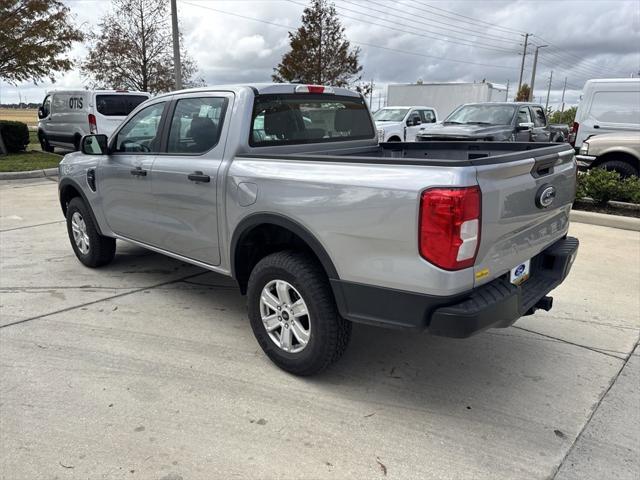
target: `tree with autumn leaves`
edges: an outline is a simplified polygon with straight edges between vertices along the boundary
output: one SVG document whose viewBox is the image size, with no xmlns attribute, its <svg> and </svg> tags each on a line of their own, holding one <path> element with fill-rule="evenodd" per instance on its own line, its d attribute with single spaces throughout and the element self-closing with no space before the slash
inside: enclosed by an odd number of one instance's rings
<svg viewBox="0 0 640 480">
<path fill-rule="evenodd" d="M 281 61 L 275 69 L 271 79 L 277 82 L 287 82 L 325 85 L 344 86 L 352 84 L 360 79 L 361 67 L 358 58 L 360 51 L 357 47 L 352 49 L 349 41 L 345 38 L 344 29 L 340 22 L 334 5 L 326 0 L 312 0 L 311 5 L 304 10 L 302 18 L 302 25 L 294 32 L 289 32 L 290 49 L 283 57 Z"/>
</svg>

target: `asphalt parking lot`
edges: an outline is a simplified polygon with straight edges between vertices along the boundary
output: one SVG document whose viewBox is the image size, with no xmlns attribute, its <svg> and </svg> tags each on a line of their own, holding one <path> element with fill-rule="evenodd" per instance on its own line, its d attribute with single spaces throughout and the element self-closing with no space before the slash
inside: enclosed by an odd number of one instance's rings
<svg viewBox="0 0 640 480">
<path fill-rule="evenodd" d="M 513 328 L 490 331 L 464 341 L 356 325 L 347 355 L 328 372 L 313 378 L 296 378 L 277 369 L 266 359 L 254 338 L 245 315 L 245 302 L 229 279 L 120 242 L 115 262 L 102 270 L 86 269 L 76 260 L 69 245 L 53 180 L 0 183 L 0 476 L 4 479 L 130 478 L 176 480 L 224 478 L 439 479 L 568 479 L 637 478 L 640 474 L 640 354 L 637 348 L 640 330 L 640 233 L 575 223 L 571 233 L 581 239 L 581 250 L 568 281 L 554 292 L 555 309 L 520 319 Z"/>
</svg>

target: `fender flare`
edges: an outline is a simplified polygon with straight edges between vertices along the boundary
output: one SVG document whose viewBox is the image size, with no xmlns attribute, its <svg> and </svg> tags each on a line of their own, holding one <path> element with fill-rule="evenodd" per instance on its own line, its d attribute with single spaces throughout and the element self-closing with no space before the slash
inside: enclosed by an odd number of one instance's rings
<svg viewBox="0 0 640 480">
<path fill-rule="evenodd" d="M 245 235 L 251 231 L 254 227 L 265 224 L 275 225 L 287 229 L 299 237 L 306 243 L 316 256 L 330 279 L 339 279 L 337 271 L 330 257 L 322 245 L 308 229 L 296 221 L 279 214 L 262 212 L 251 214 L 241 220 L 234 230 L 231 240 L 230 251 L 230 264 L 232 277 L 237 280 L 236 271 L 236 250 Z"/>
<path fill-rule="evenodd" d="M 85 193 L 79 183 L 72 179 L 68 177 L 60 180 L 59 185 L 59 199 L 61 207 L 63 214 L 66 219 L 66 205 L 63 205 L 62 198 L 62 191 L 67 187 L 71 187 L 78 192 L 79 192 L 80 196 L 89 210 L 93 222 L 100 235 L 104 235 L 103 234 L 97 221 L 91 205 Z"/>
</svg>

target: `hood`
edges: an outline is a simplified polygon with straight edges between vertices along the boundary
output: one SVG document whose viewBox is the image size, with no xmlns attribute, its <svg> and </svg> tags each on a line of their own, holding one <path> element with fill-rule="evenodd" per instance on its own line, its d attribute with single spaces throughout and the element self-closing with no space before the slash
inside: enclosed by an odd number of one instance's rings
<svg viewBox="0 0 640 480">
<path fill-rule="evenodd" d="M 420 131 L 419 136 L 427 138 L 436 137 L 449 137 L 456 138 L 481 139 L 494 136 L 507 137 L 512 133 L 512 127 L 508 125 L 454 125 L 436 124 L 431 126 L 427 127 Z"/>
<path fill-rule="evenodd" d="M 401 126 L 403 122 L 402 121 L 398 122 L 392 121 L 375 121 L 375 124 L 377 128 L 393 127 L 400 126 Z"/>
</svg>

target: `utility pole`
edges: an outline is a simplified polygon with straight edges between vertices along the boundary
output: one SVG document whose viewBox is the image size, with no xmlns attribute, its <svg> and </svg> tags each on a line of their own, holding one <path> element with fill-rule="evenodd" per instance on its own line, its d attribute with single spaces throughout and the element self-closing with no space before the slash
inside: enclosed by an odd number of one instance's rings
<svg viewBox="0 0 640 480">
<path fill-rule="evenodd" d="M 567 77 L 565 77 L 564 82 L 563 90 L 562 95 L 562 102 L 561 113 L 565 112 L 564 111 L 565 105 L 564 101 L 566 88 L 567 84 Z"/>
<path fill-rule="evenodd" d="M 180 52 L 179 37 L 177 13 L 177 9 L 176 0 L 171 0 L 171 13 L 172 29 L 173 49 L 175 80 L 175 90 L 182 90 L 182 82 L 181 67 Z"/>
<path fill-rule="evenodd" d="M 552 84 L 553 71 L 551 71 L 550 74 L 548 85 L 548 89 L 547 94 L 545 108 L 545 112 L 549 111 L 548 110 L 549 99 L 550 93 L 551 84 Z"/>
<path fill-rule="evenodd" d="M 369 106 L 370 111 L 372 108 L 372 103 L 374 87 L 374 83 L 373 79 L 371 79 L 370 86 L 370 91 Z"/>
<path fill-rule="evenodd" d="M 525 59 L 527 51 L 529 33 L 524 34 L 525 38 L 523 51 L 522 58 L 521 67 L 518 85 L 518 91 L 519 93 L 522 83 L 524 69 Z"/>
<path fill-rule="evenodd" d="M 505 101 L 508 101 L 509 87 L 510 85 L 509 80 L 507 80 L 506 89 Z"/>
<path fill-rule="evenodd" d="M 534 62 L 533 64 L 531 81 L 529 99 L 530 103 L 533 99 L 534 92 L 535 78 L 537 65 L 538 53 L 539 49 L 542 48 L 549 46 L 547 45 L 541 45 L 536 47 L 534 58 Z"/>
</svg>

